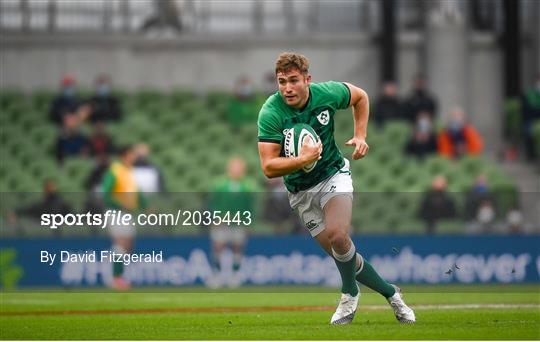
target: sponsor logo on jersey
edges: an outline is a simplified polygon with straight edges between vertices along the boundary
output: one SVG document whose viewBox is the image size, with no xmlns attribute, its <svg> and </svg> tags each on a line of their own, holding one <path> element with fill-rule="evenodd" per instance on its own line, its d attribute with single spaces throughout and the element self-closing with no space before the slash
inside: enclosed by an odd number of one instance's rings
<svg viewBox="0 0 540 342">
<path fill-rule="evenodd" d="M 312 230 L 318 227 L 318 223 L 314 222 L 314 220 L 310 220 L 310 221 L 306 223 L 306 228 L 311 231 Z"/>
<path fill-rule="evenodd" d="M 318 121 L 323 125 L 327 125 L 329 121 L 330 117 L 329 110 L 323 110 L 317 117 Z"/>
</svg>

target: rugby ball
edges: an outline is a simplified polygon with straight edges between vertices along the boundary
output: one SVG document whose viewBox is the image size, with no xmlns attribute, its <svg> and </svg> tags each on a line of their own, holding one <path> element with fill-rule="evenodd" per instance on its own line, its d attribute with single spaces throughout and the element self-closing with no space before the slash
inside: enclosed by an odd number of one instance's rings
<svg viewBox="0 0 540 342">
<path fill-rule="evenodd" d="M 298 123 L 291 128 L 286 131 L 284 141 L 284 152 L 286 157 L 297 157 L 299 154 L 303 144 L 306 138 L 308 143 L 315 144 L 319 141 L 319 137 L 312 127 L 306 124 L 302 123 Z M 315 167 L 318 161 L 316 161 L 303 167 L 303 171 L 307 173 L 312 171 Z"/>
</svg>

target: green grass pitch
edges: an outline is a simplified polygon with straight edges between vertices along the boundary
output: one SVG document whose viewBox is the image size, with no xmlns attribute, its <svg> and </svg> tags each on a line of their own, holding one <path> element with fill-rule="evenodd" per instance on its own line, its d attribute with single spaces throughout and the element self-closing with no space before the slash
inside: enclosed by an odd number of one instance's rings
<svg viewBox="0 0 540 342">
<path fill-rule="evenodd" d="M 329 326 L 329 320 L 339 295 L 335 289 L 284 287 L 244 288 L 232 291 L 210 291 L 200 288 L 166 290 L 160 289 L 149 289 L 120 293 L 104 290 L 100 292 L 85 290 L 26 291 L 4 292 L 0 294 L 0 339 L 51 340 L 114 340 L 172 339 L 177 340 L 247 340 L 371 340 L 375 339 L 396 340 L 476 340 L 480 339 L 501 340 L 540 340 L 540 298 L 538 285 L 520 286 L 404 286 L 405 301 L 416 311 L 417 321 L 415 325 L 398 324 L 384 299 L 375 293 L 363 291 L 356 317 L 353 323 L 347 326 Z"/>
</svg>

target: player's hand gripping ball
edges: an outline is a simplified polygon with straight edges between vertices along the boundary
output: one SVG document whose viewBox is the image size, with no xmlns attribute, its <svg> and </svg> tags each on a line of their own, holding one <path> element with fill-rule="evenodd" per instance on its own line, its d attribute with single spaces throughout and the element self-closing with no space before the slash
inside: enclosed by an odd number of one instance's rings
<svg viewBox="0 0 540 342">
<path fill-rule="evenodd" d="M 303 123 L 298 123 L 288 130 L 285 135 L 284 144 L 284 151 L 286 157 L 298 157 L 305 140 L 309 144 L 315 145 L 319 142 L 320 138 L 311 126 Z M 317 161 L 311 163 L 306 165 L 301 169 L 306 173 L 310 172 L 316 167 Z"/>
</svg>

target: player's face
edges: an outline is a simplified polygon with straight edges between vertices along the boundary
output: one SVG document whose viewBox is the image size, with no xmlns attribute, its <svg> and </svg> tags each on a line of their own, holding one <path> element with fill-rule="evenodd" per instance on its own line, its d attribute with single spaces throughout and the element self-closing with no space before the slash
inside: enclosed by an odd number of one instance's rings
<svg viewBox="0 0 540 342">
<path fill-rule="evenodd" d="M 123 162 L 127 165 L 129 166 L 133 166 L 135 163 L 138 157 L 138 155 L 133 148 L 132 150 L 128 151 L 122 158 Z"/>
<path fill-rule="evenodd" d="M 230 178 L 234 180 L 238 180 L 244 177 L 245 173 L 245 163 L 242 159 L 238 158 L 234 158 L 229 162 L 228 167 L 228 173 Z"/>
<path fill-rule="evenodd" d="M 295 108 L 303 108 L 309 97 L 309 86 L 311 79 L 311 74 L 303 75 L 297 68 L 284 73 L 282 72 L 277 73 L 278 87 L 283 99 L 286 103 L 288 105 Z"/>
</svg>

